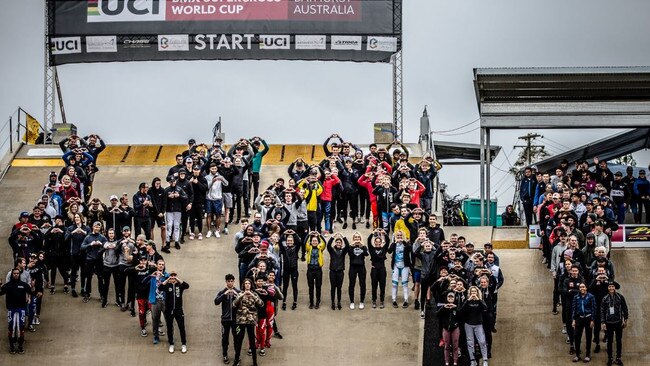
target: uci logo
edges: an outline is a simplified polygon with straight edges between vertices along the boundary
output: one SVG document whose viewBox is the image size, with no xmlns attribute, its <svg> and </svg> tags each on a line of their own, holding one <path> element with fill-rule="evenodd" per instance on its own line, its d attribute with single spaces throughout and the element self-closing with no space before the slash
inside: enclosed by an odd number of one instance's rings
<svg viewBox="0 0 650 366">
<path fill-rule="evenodd" d="M 50 45 L 52 55 L 66 54 L 81 53 L 81 41 L 80 37 L 63 37 L 59 38 L 52 38 Z"/>
<path fill-rule="evenodd" d="M 110 22 L 133 21 L 164 21 L 166 10 L 166 0 L 88 0 L 88 5 L 87 18 L 88 22 Z"/>
<path fill-rule="evenodd" d="M 269 35 L 260 35 L 259 37 L 260 49 L 290 49 L 290 36 L 286 35 L 273 36 Z"/>
</svg>

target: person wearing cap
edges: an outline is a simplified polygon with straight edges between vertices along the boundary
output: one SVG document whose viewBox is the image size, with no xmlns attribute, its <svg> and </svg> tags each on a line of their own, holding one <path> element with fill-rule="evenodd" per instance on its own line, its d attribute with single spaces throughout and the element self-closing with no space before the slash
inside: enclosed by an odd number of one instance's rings
<svg viewBox="0 0 650 366">
<path fill-rule="evenodd" d="M 142 337 L 146 337 L 148 334 L 146 328 L 146 316 L 147 312 L 152 310 L 151 304 L 148 302 L 149 298 L 150 286 L 149 282 L 150 276 L 153 271 L 148 265 L 147 256 L 142 254 L 138 258 L 138 263 L 133 269 L 134 275 L 135 293 L 138 309 L 139 324 L 141 329 L 140 333 Z"/>
<path fill-rule="evenodd" d="M 646 170 L 641 169 L 636 180 L 634 181 L 633 190 L 633 196 L 636 208 L 635 211 L 633 206 L 634 220 L 635 224 L 639 224 L 643 222 L 642 221 L 643 209 L 646 213 L 646 218 L 645 222 L 646 224 L 650 223 L 650 181 L 646 177 Z"/>
<path fill-rule="evenodd" d="M 182 345 L 181 352 L 186 354 L 187 350 L 187 343 L 184 316 L 183 307 L 183 293 L 190 287 L 188 283 L 178 278 L 175 271 L 170 271 L 170 276 L 158 285 L 158 290 L 165 293 L 165 304 L 164 315 L 167 328 L 167 333 L 170 353 L 174 353 L 174 321 L 176 321 L 179 331 Z"/>
<path fill-rule="evenodd" d="M 169 254 L 170 242 L 173 237 L 176 249 L 180 249 L 179 238 L 180 240 L 180 232 L 181 216 L 186 207 L 188 201 L 188 197 L 184 190 L 179 187 L 176 179 L 169 180 L 169 185 L 165 190 L 163 205 L 165 209 L 166 229 L 167 227 L 166 233 L 165 244 L 161 250 Z"/>
<path fill-rule="evenodd" d="M 193 138 L 192 138 L 188 140 L 188 149 L 183 151 L 181 155 L 184 159 L 191 156 L 194 152 L 195 154 L 196 148 L 197 147 L 196 140 Z"/>
<path fill-rule="evenodd" d="M 131 310 L 131 316 L 135 317 L 135 289 L 133 268 L 137 263 L 138 250 L 133 239 L 131 237 L 131 232 L 128 226 L 122 227 L 122 239 L 120 239 L 118 244 L 119 262 L 118 279 L 116 283 L 118 298 L 117 300 L 121 307 L 121 311 Z M 137 237 L 141 240 L 145 239 L 145 235 L 141 234 Z M 125 298 L 125 289 L 128 282 L 128 291 Z"/>
<path fill-rule="evenodd" d="M 622 355 L 622 334 L 623 330 L 628 324 L 628 309 L 624 295 L 617 292 L 621 285 L 611 279 L 607 284 L 607 293 L 603 298 L 600 304 L 600 312 L 598 315 L 601 321 L 602 327 L 605 332 L 607 345 L 607 354 L 608 358 L 607 365 L 610 366 L 614 364 L 619 365 L 624 365 L 621 359 Z M 613 350 L 614 336 L 616 341 L 616 360 L 613 359 Z"/>
<path fill-rule="evenodd" d="M 622 179 L 623 175 L 619 170 L 614 175 L 614 179 L 611 185 L 610 195 L 612 199 L 618 225 L 619 224 L 624 224 L 625 218 L 625 214 L 629 205 L 631 198 L 631 192 L 628 185 L 624 183 Z"/>
<path fill-rule="evenodd" d="M 81 246 L 81 251 L 86 253 L 85 258 L 84 271 L 86 275 L 85 282 L 82 287 L 83 302 L 87 303 L 90 298 L 92 290 L 92 280 L 93 274 L 97 276 L 98 286 L 101 294 L 103 291 L 103 279 L 102 275 L 103 269 L 103 263 L 102 254 L 104 250 L 104 245 L 107 241 L 106 237 L 101 234 L 102 228 L 102 224 L 99 222 L 94 222 L 92 226 L 92 232 L 87 235 Z"/>
<path fill-rule="evenodd" d="M 147 240 L 151 238 L 152 227 L 151 218 L 153 207 L 152 197 L 148 194 L 149 186 L 146 182 L 140 182 L 138 190 L 133 196 L 134 224 L 134 234 L 139 235 L 143 230 Z"/>
</svg>

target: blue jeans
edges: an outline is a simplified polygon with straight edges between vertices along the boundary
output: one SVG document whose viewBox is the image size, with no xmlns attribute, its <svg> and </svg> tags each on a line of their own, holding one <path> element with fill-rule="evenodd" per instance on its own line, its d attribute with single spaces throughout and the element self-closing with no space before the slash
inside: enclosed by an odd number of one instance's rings
<svg viewBox="0 0 650 366">
<path fill-rule="evenodd" d="M 329 232 L 331 232 L 331 221 L 330 214 L 332 203 L 331 201 L 322 201 L 322 207 L 321 205 L 322 210 L 322 214 L 324 219 L 325 225 L 325 230 Z"/>
<path fill-rule="evenodd" d="M 624 203 L 620 203 L 618 204 L 617 217 L 617 223 L 620 224 L 624 224 L 626 211 L 626 207 Z"/>
</svg>

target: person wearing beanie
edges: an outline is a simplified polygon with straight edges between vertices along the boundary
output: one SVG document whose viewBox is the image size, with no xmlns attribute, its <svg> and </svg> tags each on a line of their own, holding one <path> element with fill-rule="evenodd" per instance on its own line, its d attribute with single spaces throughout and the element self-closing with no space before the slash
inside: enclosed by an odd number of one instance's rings
<svg viewBox="0 0 650 366">
<path fill-rule="evenodd" d="M 617 292 L 621 285 L 611 279 L 607 284 L 608 293 L 603 298 L 600 305 L 600 312 L 598 315 L 606 335 L 607 344 L 608 366 L 615 364 L 622 366 L 622 334 L 623 330 L 628 324 L 628 319 L 629 313 L 625 298 L 623 295 Z M 614 336 L 616 340 L 616 360 L 613 359 L 613 350 Z"/>
</svg>

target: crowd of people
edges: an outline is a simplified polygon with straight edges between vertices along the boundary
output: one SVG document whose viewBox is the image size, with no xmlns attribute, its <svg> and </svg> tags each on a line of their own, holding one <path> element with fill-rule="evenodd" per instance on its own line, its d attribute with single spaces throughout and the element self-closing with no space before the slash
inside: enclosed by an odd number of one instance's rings
<svg viewBox="0 0 650 366">
<path fill-rule="evenodd" d="M 10 352 L 23 352 L 23 328 L 33 331 L 38 327 L 44 291 L 57 292 L 57 273 L 63 277 L 63 291 L 88 303 L 92 296 L 93 276 L 97 281 L 101 307 L 107 307 L 111 276 L 118 308 L 139 320 L 141 336 L 147 337 L 148 314 L 151 314 L 153 344 L 165 335 L 160 315 L 164 315 L 170 352 L 174 352 L 174 321 L 179 328 L 183 354 L 187 351 L 182 294 L 190 286 L 174 272 L 166 270 L 164 256 L 178 251 L 190 240 L 201 240 L 231 235 L 238 262 L 238 276 L 226 274 L 224 288 L 213 301 L 221 307 L 223 362 L 229 364 L 228 348 L 232 334 L 235 347 L 234 364 L 240 365 L 244 335 L 248 334 L 248 353 L 257 365 L 257 356 L 264 356 L 274 337 L 281 339 L 276 314 L 298 308 L 299 268 L 306 269 L 309 309 L 317 310 L 327 300 L 333 312 L 341 310 L 344 277 L 347 270 L 349 310 L 365 310 L 368 274 L 370 278 L 370 306 L 378 311 L 388 304 L 394 308 L 414 308 L 423 319 L 428 304 L 439 318 L 446 363 L 455 365 L 464 356 L 475 366 L 479 358 L 487 366 L 496 325 L 498 289 L 505 283 L 498 257 L 487 242 L 481 251 L 474 249 L 474 244 L 453 233 L 448 239 L 431 211 L 435 176 L 440 166 L 429 156 L 413 164 L 407 148 L 397 141 L 384 147 L 371 144 L 367 153 L 334 133 L 322 144 L 327 157 L 313 166 L 298 158 L 287 167 L 288 178 L 278 177 L 271 186 L 260 190 L 260 169 L 269 145 L 261 138 L 240 139 L 226 150 L 218 137 L 210 147 L 191 140 L 164 177 L 140 184 L 129 205 L 129 194 L 111 195 L 107 204 L 91 192 L 99 154 L 105 145 L 95 134 L 83 139 L 73 136 L 61 143 L 65 165 L 60 174 L 52 173 L 32 213 L 22 212 L 9 238 L 16 264 L 2 290 L 7 296 L 7 305 L 18 320 L 10 320 Z M 326 264 L 330 283 L 330 299 L 322 298 L 323 268 Z M 358 226 L 371 230 L 368 236 L 357 231 Z"/>
<path fill-rule="evenodd" d="M 611 257 L 612 235 L 625 221 L 626 212 L 631 208 L 635 224 L 642 221 L 642 212 L 646 209 L 646 224 L 648 220 L 648 206 L 650 202 L 650 183 L 645 176 L 645 170 L 639 170 L 638 177 L 634 177 L 632 166 L 627 168 L 625 178 L 621 172 L 611 173 L 605 161 L 594 158 L 594 172 L 590 171 L 588 161 L 577 161 L 575 170 L 569 171 L 568 161 L 564 161 L 553 172 L 536 172 L 534 167 L 526 167 L 521 184 L 520 197 L 523 204 L 527 223 L 531 225 L 535 221 L 539 224 L 543 262 L 550 271 L 553 280 L 552 313 L 557 315 L 561 312 L 562 329 L 573 362 L 591 362 L 592 352 L 599 354 L 601 341 L 607 344 L 607 365 L 622 365 L 622 331 L 627 326 L 629 313 L 624 296 L 618 292 L 620 285 L 615 281 L 616 275 L 615 267 Z M 583 354 L 582 341 L 583 333 L 586 340 Z M 601 330 L 605 335 L 601 340 Z M 616 346 L 615 355 L 613 348 L 615 342 Z"/>
</svg>

